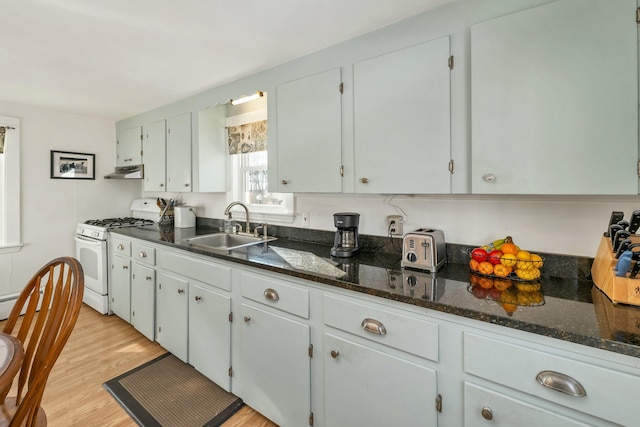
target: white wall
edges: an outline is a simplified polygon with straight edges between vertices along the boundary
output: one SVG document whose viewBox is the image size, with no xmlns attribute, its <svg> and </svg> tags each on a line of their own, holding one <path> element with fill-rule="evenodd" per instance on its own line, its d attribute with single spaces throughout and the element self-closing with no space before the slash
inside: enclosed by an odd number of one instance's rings
<svg viewBox="0 0 640 427">
<path fill-rule="evenodd" d="M 0 255 L 0 296 L 19 292 L 36 270 L 49 260 L 59 256 L 75 255 L 74 232 L 76 223 L 89 219 L 128 215 L 131 200 L 141 194 L 141 180 L 103 180 L 103 176 L 114 169 L 115 161 L 115 122 L 57 112 L 0 101 L 0 115 L 20 118 L 21 122 L 22 237 L 23 247 L 18 253 Z M 50 179 L 50 150 L 94 153 L 96 157 L 96 180 L 76 180 Z"/>
</svg>

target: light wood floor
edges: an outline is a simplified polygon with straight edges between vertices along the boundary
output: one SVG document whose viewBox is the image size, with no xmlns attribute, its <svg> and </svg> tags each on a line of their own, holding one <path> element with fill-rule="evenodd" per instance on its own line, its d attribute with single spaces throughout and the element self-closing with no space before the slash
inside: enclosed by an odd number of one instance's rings
<svg viewBox="0 0 640 427">
<path fill-rule="evenodd" d="M 136 424 L 102 386 L 104 382 L 140 365 L 166 352 L 159 344 L 150 341 L 117 316 L 103 316 L 87 306 L 83 306 L 76 326 L 68 342 L 60 356 L 49 378 L 43 399 L 42 405 L 46 412 L 50 427 L 88 426 L 136 426 Z M 223 427 L 277 427 L 276 425 L 246 405 L 225 423 Z M 5 322 L 0 322 L 1 329 Z"/>
</svg>

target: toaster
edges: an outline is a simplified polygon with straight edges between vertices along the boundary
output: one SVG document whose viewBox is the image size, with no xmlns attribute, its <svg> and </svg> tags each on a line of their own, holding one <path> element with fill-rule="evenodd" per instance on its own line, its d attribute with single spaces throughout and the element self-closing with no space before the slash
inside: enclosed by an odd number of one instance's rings
<svg viewBox="0 0 640 427">
<path fill-rule="evenodd" d="M 401 264 L 402 268 L 408 268 L 436 272 L 446 261 L 446 245 L 443 231 L 434 229 L 422 228 L 405 234 L 403 238 L 403 254 Z"/>
</svg>

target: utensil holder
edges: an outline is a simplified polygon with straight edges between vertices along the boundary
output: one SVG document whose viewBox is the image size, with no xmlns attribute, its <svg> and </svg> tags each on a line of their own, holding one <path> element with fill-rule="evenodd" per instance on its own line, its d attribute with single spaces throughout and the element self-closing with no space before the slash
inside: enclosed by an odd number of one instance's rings
<svg viewBox="0 0 640 427">
<path fill-rule="evenodd" d="M 602 237 L 598 250 L 591 269 L 592 279 L 596 286 L 615 304 L 619 303 L 640 306 L 640 279 L 632 279 L 624 277 L 619 277 L 615 275 L 614 267 L 616 266 L 617 260 L 613 253 L 613 247 L 609 238 Z M 631 236 L 633 243 L 640 243 L 640 236 Z"/>
</svg>

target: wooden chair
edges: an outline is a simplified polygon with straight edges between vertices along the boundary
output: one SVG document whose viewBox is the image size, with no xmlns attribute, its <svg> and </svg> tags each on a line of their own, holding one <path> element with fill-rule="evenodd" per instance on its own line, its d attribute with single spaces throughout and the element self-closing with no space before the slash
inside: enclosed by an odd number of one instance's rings
<svg viewBox="0 0 640 427">
<path fill-rule="evenodd" d="M 50 372 L 68 339 L 77 320 L 82 303 L 84 288 L 84 275 L 81 265 L 76 259 L 69 257 L 61 257 L 51 261 L 41 268 L 30 280 L 19 296 L 4 327 L 3 332 L 13 335 L 24 345 L 24 359 L 17 378 L 17 396 L 6 398 L 12 386 L 0 391 L 0 425 L 19 426 L 47 425 L 46 415 L 40 404 Z"/>
</svg>

